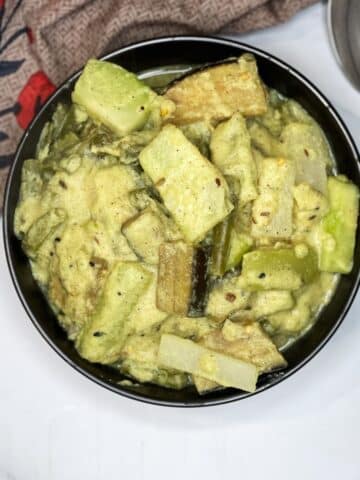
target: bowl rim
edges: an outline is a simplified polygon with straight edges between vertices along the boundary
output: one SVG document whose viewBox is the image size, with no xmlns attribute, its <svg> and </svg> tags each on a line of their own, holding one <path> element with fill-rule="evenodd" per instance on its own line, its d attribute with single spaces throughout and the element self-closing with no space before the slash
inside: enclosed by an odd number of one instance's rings
<svg viewBox="0 0 360 480">
<path fill-rule="evenodd" d="M 105 381 L 84 369 L 66 355 L 44 331 L 25 299 L 17 278 L 11 257 L 8 218 L 9 200 L 15 168 L 24 144 L 34 124 L 61 91 L 74 81 L 82 71 L 82 67 L 60 84 L 39 110 L 23 134 L 19 142 L 7 176 L 4 196 L 3 219 L 3 236 L 6 259 L 12 281 L 18 296 L 28 316 L 36 329 L 53 350 L 68 364 L 78 372 L 98 385 L 121 396 L 147 404 L 170 407 L 199 407 L 223 405 L 254 396 L 277 385 L 297 372 L 316 356 L 331 339 L 345 318 L 354 300 L 360 284 L 360 270 L 358 271 L 348 299 L 340 315 L 329 332 L 310 354 L 292 369 L 276 378 L 269 384 L 261 386 L 254 393 L 239 393 L 231 394 L 228 398 L 212 399 L 201 397 L 201 401 L 170 401 L 150 398 L 138 393 L 125 390 L 121 386 Z M 108 60 L 117 55 L 151 45 L 173 42 L 184 41 L 223 45 L 241 49 L 270 61 L 285 70 L 307 87 L 328 110 L 342 132 L 360 169 L 359 153 L 354 140 L 343 120 L 326 96 L 306 77 L 296 69 L 277 57 L 259 48 L 246 43 L 221 37 L 204 35 L 173 35 L 153 38 L 147 40 L 131 43 L 99 57 L 102 60 Z"/>
</svg>

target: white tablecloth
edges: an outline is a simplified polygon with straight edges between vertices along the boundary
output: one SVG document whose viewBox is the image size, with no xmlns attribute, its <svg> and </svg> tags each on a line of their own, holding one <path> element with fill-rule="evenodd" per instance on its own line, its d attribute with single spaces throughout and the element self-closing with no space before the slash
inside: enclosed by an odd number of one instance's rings
<svg viewBox="0 0 360 480">
<path fill-rule="evenodd" d="M 1 309 L 0 348 L 0 480 L 61 480 L 166 479 L 177 480 L 201 478 L 209 480 L 221 478 L 296 480 L 340 479 L 360 480 L 360 379 L 360 302 L 358 297 L 340 329 L 323 351 L 298 373 L 273 389 L 247 400 L 219 407 L 199 409 L 171 409 L 142 404 L 120 397 L 97 386 L 76 372 L 52 351 L 40 336 L 27 317 L 12 287 L 3 252 L 0 245 L 0 305 Z M 341 112 L 355 138 L 360 134 L 360 96 L 345 79 L 334 60 L 327 37 L 324 6 L 319 4 L 301 13 L 285 25 L 249 35 L 233 37 L 268 50 L 296 67 L 315 82 Z"/>
</svg>

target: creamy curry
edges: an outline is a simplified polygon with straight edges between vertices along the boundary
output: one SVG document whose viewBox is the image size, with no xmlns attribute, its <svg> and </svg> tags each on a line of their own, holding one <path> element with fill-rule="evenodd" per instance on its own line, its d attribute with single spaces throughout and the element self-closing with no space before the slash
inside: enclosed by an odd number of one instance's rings
<svg viewBox="0 0 360 480">
<path fill-rule="evenodd" d="M 322 307 L 330 301 L 340 275 L 351 272 L 358 213 L 358 188 L 342 175 L 338 175 L 329 142 L 319 125 L 298 103 L 266 87 L 259 76 L 254 56 L 245 54 L 235 61 L 199 70 L 172 83 L 161 96 L 124 68 L 104 61 L 90 60 L 76 83 L 70 105 L 59 104 L 40 136 L 35 157 L 24 162 L 20 195 L 15 215 L 15 231 L 30 261 L 33 275 L 58 319 L 81 356 L 91 362 L 110 365 L 132 379 L 178 389 L 194 384 L 200 395 L 225 386 L 254 392 L 260 374 L 286 367 L 286 348 L 313 325 Z"/>
</svg>

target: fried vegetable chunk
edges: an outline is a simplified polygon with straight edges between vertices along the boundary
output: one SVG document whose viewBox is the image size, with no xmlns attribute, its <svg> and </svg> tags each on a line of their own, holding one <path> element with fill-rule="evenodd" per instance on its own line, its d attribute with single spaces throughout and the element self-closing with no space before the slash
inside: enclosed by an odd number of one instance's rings
<svg viewBox="0 0 360 480">
<path fill-rule="evenodd" d="M 258 74 L 255 58 L 251 55 L 245 54 L 240 57 L 237 62 L 223 64 L 204 69 L 187 76 L 183 79 L 176 82 L 168 89 L 165 96 L 176 104 L 176 109 L 170 121 L 178 125 L 204 120 L 216 123 L 227 118 L 237 111 L 246 116 L 260 115 L 266 112 L 267 104 L 265 89 Z"/>
<path fill-rule="evenodd" d="M 159 256 L 158 279 L 156 302 L 159 309 L 165 312 L 186 315 L 189 307 L 191 296 L 192 274 L 192 270 L 194 251 L 192 247 L 182 242 L 176 242 L 172 243 L 165 243 L 159 246 Z"/>
<path fill-rule="evenodd" d="M 193 144 L 187 140 L 183 133 L 173 125 L 166 125 L 149 145 L 143 149 L 140 155 L 140 164 L 153 181 L 163 200 L 166 207 L 169 211 L 188 242 L 195 243 L 203 239 L 209 230 L 227 216 L 233 207 L 229 197 L 229 190 L 225 179 L 213 164 L 203 157 Z"/>
<path fill-rule="evenodd" d="M 287 363 L 285 359 L 259 324 L 258 322 L 249 320 L 237 323 L 227 320 L 221 331 L 217 330 L 208 334 L 201 340 L 201 344 L 210 349 L 233 357 L 255 365 L 260 373 L 265 373 L 279 368 L 286 367 Z M 219 385 L 197 376 L 194 376 L 195 385 L 201 395 L 220 386 Z"/>
<path fill-rule="evenodd" d="M 76 345 L 80 355 L 90 361 L 106 364 L 110 364 L 114 362 L 119 358 L 127 333 L 127 324 L 129 316 L 141 296 L 151 281 L 151 273 L 145 269 L 137 262 L 118 262 L 113 268 L 107 280 L 101 297 L 94 313 L 85 326 L 77 339 Z"/>
</svg>

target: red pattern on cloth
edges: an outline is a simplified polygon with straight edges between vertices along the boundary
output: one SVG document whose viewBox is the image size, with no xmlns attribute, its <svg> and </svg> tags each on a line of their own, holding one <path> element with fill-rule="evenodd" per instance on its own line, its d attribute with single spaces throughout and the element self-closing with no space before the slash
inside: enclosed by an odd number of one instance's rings
<svg viewBox="0 0 360 480">
<path fill-rule="evenodd" d="M 17 99 L 17 102 L 20 108 L 16 113 L 16 119 L 18 124 L 22 129 L 26 129 L 33 118 L 39 109 L 39 108 L 54 91 L 56 87 L 49 79 L 44 72 L 39 71 L 30 76 L 28 81 L 21 91 Z"/>
</svg>

